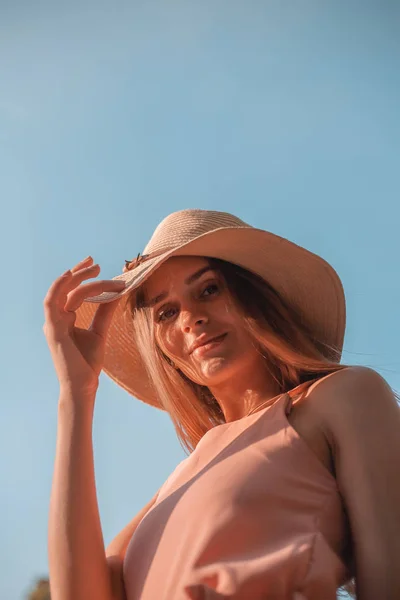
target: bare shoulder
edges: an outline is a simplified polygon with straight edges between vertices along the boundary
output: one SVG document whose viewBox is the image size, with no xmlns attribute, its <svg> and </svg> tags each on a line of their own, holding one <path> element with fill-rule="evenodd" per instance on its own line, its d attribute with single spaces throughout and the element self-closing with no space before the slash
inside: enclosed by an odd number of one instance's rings
<svg viewBox="0 0 400 600">
<path fill-rule="evenodd" d="M 302 398 L 293 404 L 293 408 L 288 417 L 290 423 L 331 473 L 336 476 L 338 455 L 346 453 L 349 446 L 353 450 L 355 443 L 359 448 L 371 446 L 371 431 L 381 431 L 381 440 L 392 428 L 400 430 L 400 411 L 390 386 L 377 372 L 367 367 L 356 366 L 342 369 L 318 380 L 310 387 Z"/>
<path fill-rule="evenodd" d="M 392 390 L 384 378 L 371 368 L 360 366 L 344 368 L 319 380 L 310 387 L 306 396 L 309 400 L 305 403 L 309 411 L 325 430 L 330 438 L 334 433 L 339 431 L 351 434 L 354 426 L 362 424 L 366 435 L 368 434 L 364 427 L 375 426 L 377 415 L 389 411 L 388 413 L 399 412 L 395 397 Z"/>
<path fill-rule="evenodd" d="M 385 379 L 372 369 L 357 366 L 341 370 L 320 380 L 310 388 L 307 405 L 326 433 L 332 453 L 335 471 L 335 477 L 349 520 L 352 537 L 357 577 L 357 590 L 363 598 L 399 598 L 400 572 L 397 565 L 400 554 L 400 538 L 398 534 L 400 523 L 400 433 L 400 411 L 395 395 Z"/>
</svg>

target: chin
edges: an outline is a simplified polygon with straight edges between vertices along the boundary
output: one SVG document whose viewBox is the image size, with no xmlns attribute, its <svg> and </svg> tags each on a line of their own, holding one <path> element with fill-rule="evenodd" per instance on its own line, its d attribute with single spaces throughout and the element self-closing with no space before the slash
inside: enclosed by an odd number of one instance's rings
<svg viewBox="0 0 400 600">
<path fill-rule="evenodd" d="M 226 359 L 214 359 L 201 366 L 201 376 L 203 383 L 201 384 L 209 387 L 221 384 L 230 379 L 237 371 L 237 366 L 236 361 L 226 361 Z"/>
</svg>

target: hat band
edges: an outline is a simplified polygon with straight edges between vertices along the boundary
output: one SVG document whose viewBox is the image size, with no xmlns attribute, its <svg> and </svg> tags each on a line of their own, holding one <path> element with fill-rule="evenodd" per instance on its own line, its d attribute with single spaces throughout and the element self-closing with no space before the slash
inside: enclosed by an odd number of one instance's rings
<svg viewBox="0 0 400 600">
<path fill-rule="evenodd" d="M 123 268 L 124 273 L 132 270 L 141 264 L 149 260 L 157 257 L 169 251 L 164 249 L 162 250 L 156 251 L 146 254 L 142 254 L 139 252 L 136 258 L 131 260 L 125 260 L 125 264 Z"/>
</svg>

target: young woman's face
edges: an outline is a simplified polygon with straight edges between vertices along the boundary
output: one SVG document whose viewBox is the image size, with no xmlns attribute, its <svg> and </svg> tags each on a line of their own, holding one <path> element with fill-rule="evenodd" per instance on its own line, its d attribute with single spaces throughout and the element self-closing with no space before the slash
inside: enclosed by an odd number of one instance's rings
<svg viewBox="0 0 400 600">
<path fill-rule="evenodd" d="M 234 303 L 224 281 L 217 271 L 212 270 L 206 259 L 197 257 L 174 257 L 164 263 L 146 282 L 144 289 L 146 303 L 150 308 L 154 324 L 156 341 L 162 350 L 186 376 L 197 383 L 208 386 L 218 385 L 242 371 L 251 376 L 252 368 L 258 368 L 264 360 L 253 344 L 249 335 L 243 327 L 243 321 L 235 307 Z"/>
</svg>

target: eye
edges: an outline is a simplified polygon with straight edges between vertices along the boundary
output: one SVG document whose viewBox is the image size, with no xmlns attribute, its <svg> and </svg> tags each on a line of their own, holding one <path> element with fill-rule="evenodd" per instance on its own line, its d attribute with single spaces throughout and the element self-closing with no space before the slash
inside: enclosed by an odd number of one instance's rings
<svg viewBox="0 0 400 600">
<path fill-rule="evenodd" d="M 213 295 L 219 291 L 219 288 L 217 284 L 215 283 L 211 284 L 210 284 L 205 287 L 202 293 L 202 296 L 206 296 Z"/>
<path fill-rule="evenodd" d="M 155 317 L 157 322 L 163 322 L 171 320 L 175 315 L 177 311 L 177 308 L 171 307 L 161 307 L 161 309 L 157 312 Z M 219 283 L 209 283 L 203 289 L 201 293 L 200 292 L 200 297 L 206 297 L 216 295 L 220 290 Z"/>
<path fill-rule="evenodd" d="M 164 310 L 160 310 L 160 311 L 157 315 L 157 322 L 165 321 L 171 318 L 172 318 L 173 314 L 175 309 L 171 308 L 168 308 Z"/>
</svg>

